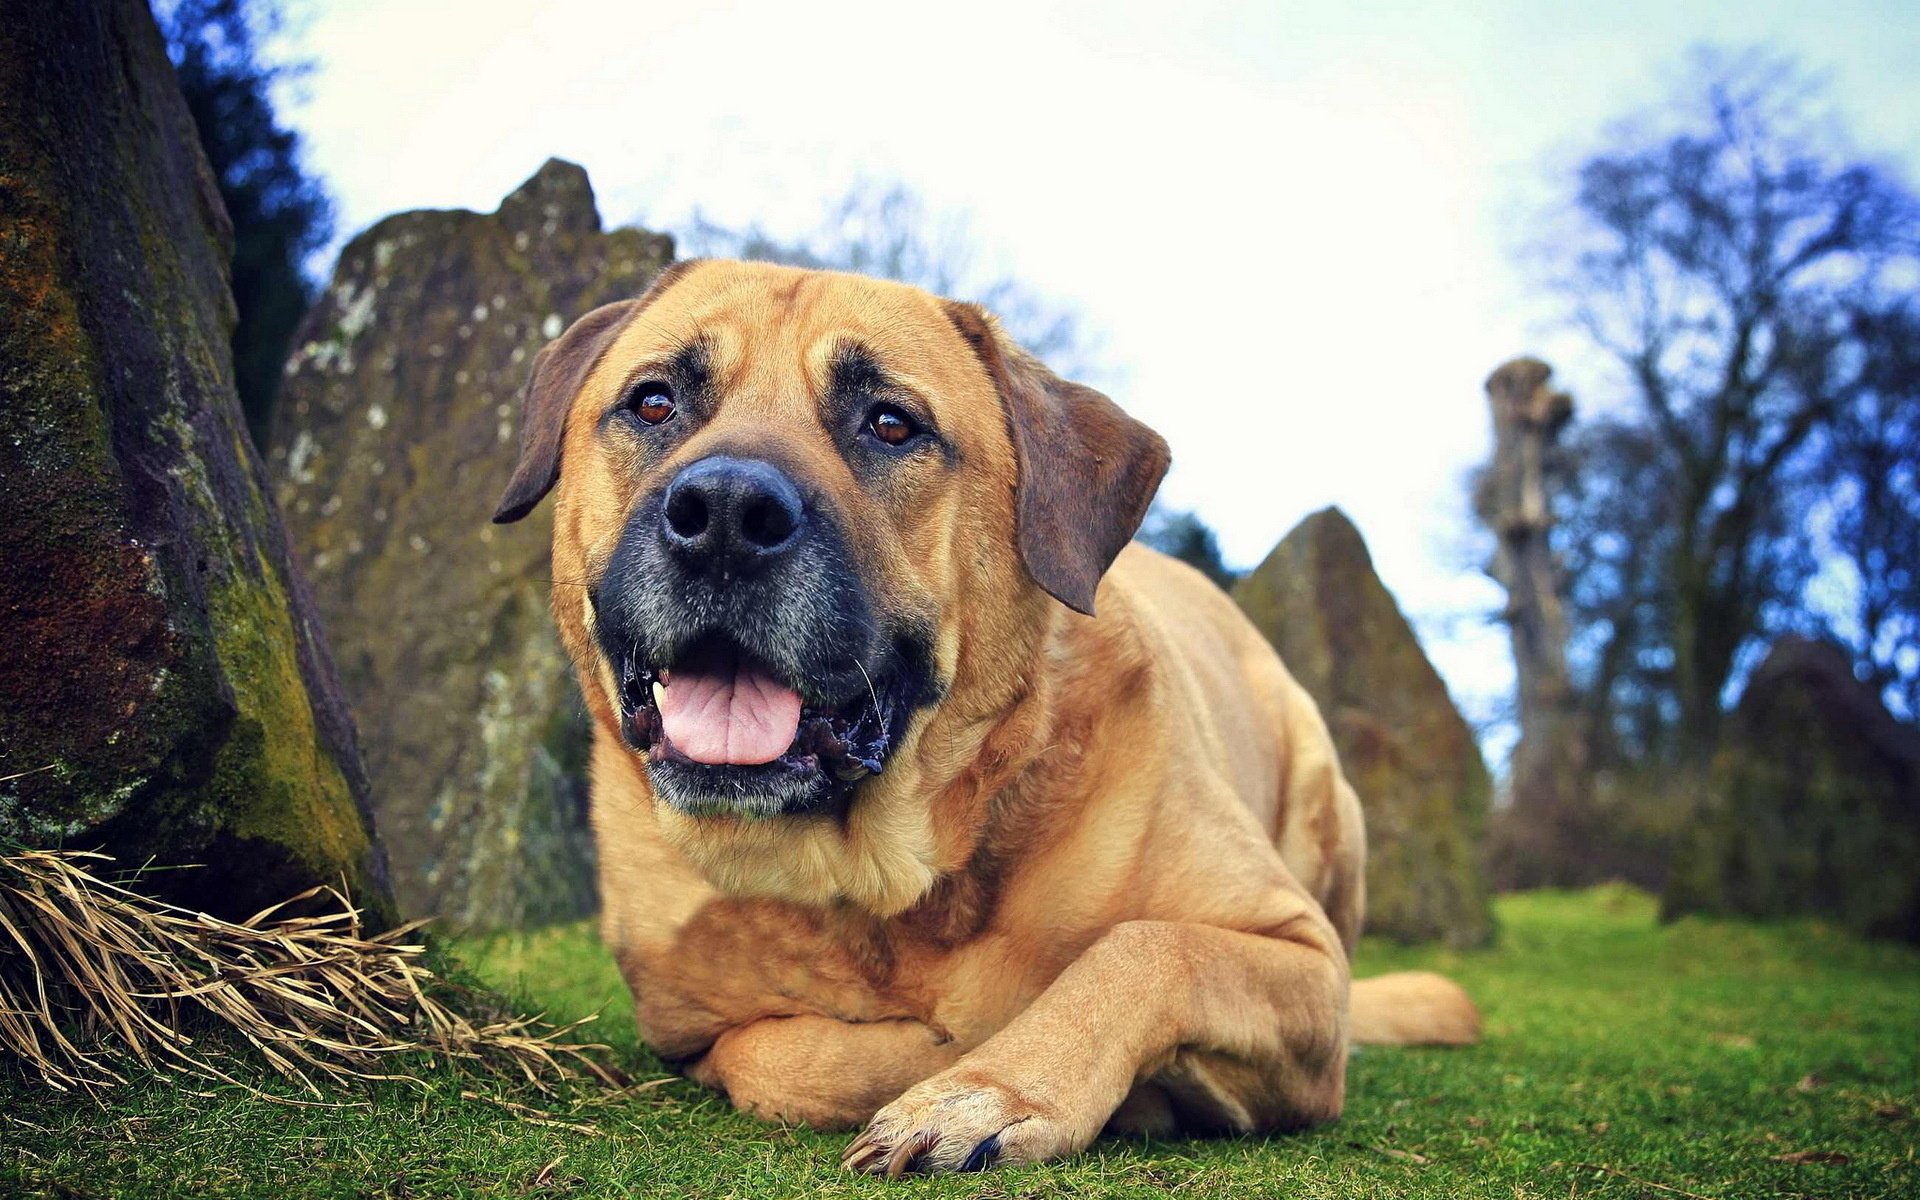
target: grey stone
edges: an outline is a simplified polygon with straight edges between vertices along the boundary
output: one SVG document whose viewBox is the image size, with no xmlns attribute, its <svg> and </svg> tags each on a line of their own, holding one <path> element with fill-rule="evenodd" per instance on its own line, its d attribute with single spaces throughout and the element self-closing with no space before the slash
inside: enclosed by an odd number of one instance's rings
<svg viewBox="0 0 1920 1200">
<path fill-rule="evenodd" d="M 1704 800 L 1677 847 L 1663 902 L 1666 917 L 1701 911 L 1761 917 L 1819 915 L 1862 933 L 1920 943 L 1920 731 L 1893 718 L 1872 687 L 1855 678 L 1851 656 L 1833 643 L 1788 636 L 1775 645 L 1752 676 L 1707 772 Z"/>
<path fill-rule="evenodd" d="M 1305 518 L 1233 592 L 1234 597 L 1318 705 L 1332 732 L 1343 769 L 1361 798 L 1368 834 L 1366 933 L 1407 941 L 1438 940 L 1457 947 L 1483 944 L 1492 938 L 1493 925 L 1481 846 L 1491 795 L 1490 778 L 1473 735 L 1399 608 L 1375 572 L 1363 539 L 1344 513 L 1330 507 Z"/>
</svg>

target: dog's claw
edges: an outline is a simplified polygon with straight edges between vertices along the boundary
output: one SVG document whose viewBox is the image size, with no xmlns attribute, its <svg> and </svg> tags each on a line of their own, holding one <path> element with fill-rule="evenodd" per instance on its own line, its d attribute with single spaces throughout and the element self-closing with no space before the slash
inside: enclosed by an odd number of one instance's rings
<svg viewBox="0 0 1920 1200">
<path fill-rule="evenodd" d="M 841 1160 L 845 1169 L 888 1178 L 959 1171 L 971 1172 L 1053 1158 L 1082 1149 L 1088 1140 L 1051 1113 L 1002 1085 L 973 1082 L 950 1084 L 939 1076 L 918 1086 L 879 1112 L 848 1147 Z"/>
<path fill-rule="evenodd" d="M 888 1178 L 895 1179 L 912 1170 L 915 1162 L 938 1142 L 938 1136 L 933 1130 L 921 1129 L 903 1139 L 887 1160 L 885 1172 Z"/>
<path fill-rule="evenodd" d="M 913 1171 L 917 1161 L 938 1142 L 938 1134 L 930 1129 L 920 1129 L 894 1142 L 878 1138 L 870 1130 L 857 1138 L 841 1156 L 842 1168 L 851 1171 L 896 1178 Z"/>
<path fill-rule="evenodd" d="M 864 1133 L 851 1143 L 841 1157 L 841 1165 L 843 1169 L 859 1172 L 866 1171 L 872 1163 L 884 1153 L 884 1148 L 873 1140 L 870 1133 Z"/>
<path fill-rule="evenodd" d="M 984 1139 L 973 1148 L 962 1163 L 959 1170 L 969 1172 L 985 1170 L 992 1166 L 994 1161 L 998 1156 L 1000 1145 L 1000 1136 L 996 1132 Z"/>
</svg>

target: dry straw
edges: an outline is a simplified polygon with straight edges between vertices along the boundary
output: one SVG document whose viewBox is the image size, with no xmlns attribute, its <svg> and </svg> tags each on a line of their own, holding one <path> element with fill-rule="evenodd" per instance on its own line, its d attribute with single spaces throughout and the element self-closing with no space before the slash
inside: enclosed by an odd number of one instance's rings
<svg viewBox="0 0 1920 1200">
<path fill-rule="evenodd" d="M 416 922 L 369 937 L 348 898 L 331 888 L 313 888 L 238 924 L 176 907 L 101 878 L 88 866 L 113 862 L 99 853 L 21 850 L 0 855 L 0 1045 L 55 1089 L 92 1091 L 126 1081 L 120 1069 L 131 1059 L 150 1069 L 251 1088 L 218 1064 L 231 1057 L 196 1042 L 185 1023 L 198 1014 L 244 1038 L 274 1070 L 321 1096 L 320 1083 L 413 1078 L 396 1059 L 422 1052 L 473 1065 L 491 1074 L 521 1077 L 544 1092 L 552 1082 L 590 1077 L 611 1086 L 622 1082 L 598 1057 L 607 1047 L 565 1040 L 583 1021 L 561 1026 L 507 1012 L 482 993 L 452 985 L 427 968 Z M 285 915 L 311 900 L 338 906 L 322 915 Z"/>
</svg>

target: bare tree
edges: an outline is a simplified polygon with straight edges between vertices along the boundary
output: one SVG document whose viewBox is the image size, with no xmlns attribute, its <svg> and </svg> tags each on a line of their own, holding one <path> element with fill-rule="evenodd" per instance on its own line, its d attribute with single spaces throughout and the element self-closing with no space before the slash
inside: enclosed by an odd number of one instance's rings
<svg viewBox="0 0 1920 1200">
<path fill-rule="evenodd" d="M 1853 642 L 1867 677 L 1896 711 L 1910 721 L 1920 719 L 1920 402 L 1920 316 L 1911 306 L 1901 311 L 1879 314 L 1874 319 L 1896 328 L 1873 330 L 1866 338 L 1877 350 L 1865 367 L 1866 385 L 1843 411 L 1828 435 L 1830 461 L 1841 483 L 1830 505 L 1832 547 L 1851 568 L 1853 604 L 1845 640 Z"/>
<path fill-rule="evenodd" d="M 1570 657 L 1582 698 L 1588 764 L 1599 772 L 1629 763 L 1666 760 L 1673 757 L 1677 707 L 1673 700 L 1672 650 L 1668 640 L 1674 602 L 1665 575 L 1677 539 L 1666 456 L 1659 441 L 1645 426 L 1616 417 L 1586 420 L 1572 427 L 1561 446 L 1564 486 L 1554 495 L 1557 520 L 1553 537 L 1564 580 L 1566 609 L 1571 630 Z"/>
<path fill-rule="evenodd" d="M 1661 115 L 1620 126 L 1611 145 L 1581 165 L 1566 216 L 1553 230 L 1545 260 L 1578 325 L 1619 367 L 1629 404 L 1607 436 L 1588 444 L 1635 470 L 1634 487 L 1586 494 L 1579 529 L 1589 537 L 1611 532 L 1621 544 L 1591 558 L 1581 610 L 1600 624 L 1574 633 L 1605 669 L 1595 695 L 1612 721 L 1625 697 L 1653 714 L 1683 757 L 1699 756 L 1712 746 L 1735 669 L 1765 633 L 1806 624 L 1806 583 L 1820 565 L 1806 523 L 1862 477 L 1835 454 L 1838 431 L 1864 403 L 1912 409 L 1917 393 L 1910 375 L 1891 387 L 1876 364 L 1912 355 L 1911 290 L 1920 273 L 1920 207 L 1901 183 L 1879 167 L 1850 158 L 1815 105 L 1815 90 L 1790 63 L 1753 54 L 1701 58 L 1696 79 Z"/>
</svg>

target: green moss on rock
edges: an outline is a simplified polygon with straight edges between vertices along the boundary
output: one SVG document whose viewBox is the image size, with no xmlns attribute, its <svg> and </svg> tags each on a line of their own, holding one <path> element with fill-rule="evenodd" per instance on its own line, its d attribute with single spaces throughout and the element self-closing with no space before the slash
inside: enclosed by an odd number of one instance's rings
<svg viewBox="0 0 1920 1200">
<path fill-rule="evenodd" d="M 228 828 L 238 837 L 282 845 L 311 871 L 324 872 L 333 863 L 357 861 L 371 850 L 368 828 L 359 817 L 349 783 L 333 758 L 312 753 L 318 737 L 298 656 L 289 600 L 274 574 L 263 564 L 258 580 L 234 579 L 214 593 L 210 612 L 218 655 L 234 694 L 244 735 L 230 738 L 217 766 L 215 793 Z"/>
<path fill-rule="evenodd" d="M 130 862 L 205 863 L 205 869 L 152 876 L 174 899 L 241 916 L 316 883 L 348 883 L 382 920 L 388 908 L 383 865 L 370 833 L 366 787 L 350 725 L 246 434 L 231 380 L 230 230 L 156 27 L 143 3 L 54 0 L 0 38 L 0 563 L 0 613 L 11 639 L 0 659 L 0 777 L 0 837 L 33 844 L 101 846 Z"/>
</svg>

